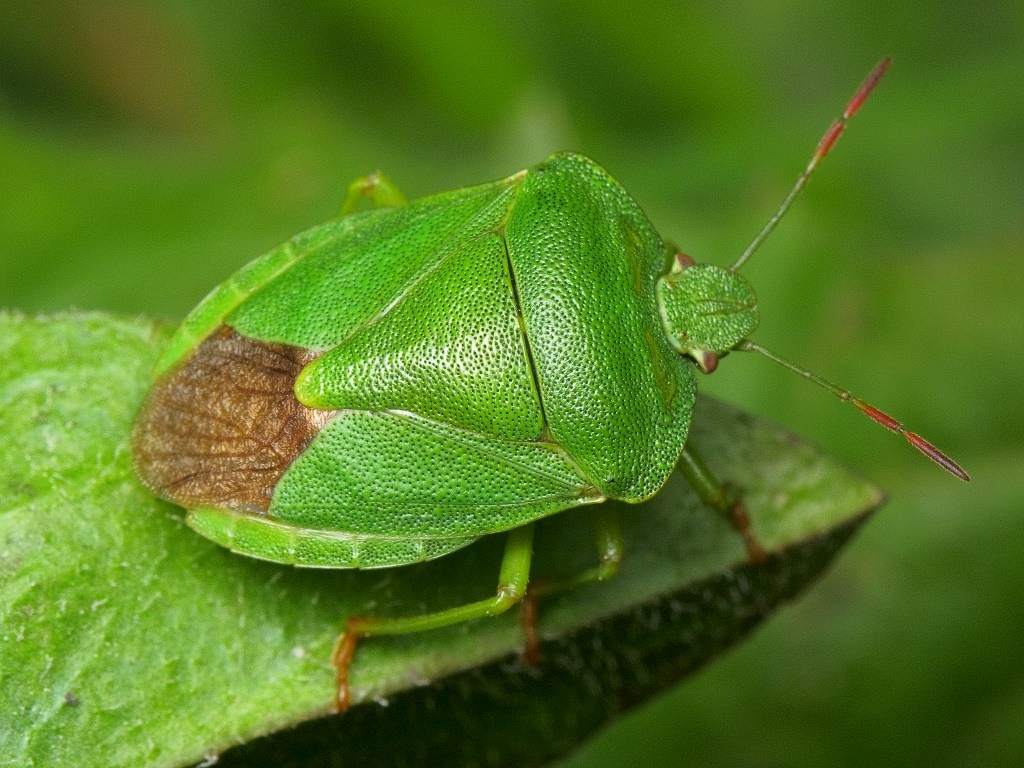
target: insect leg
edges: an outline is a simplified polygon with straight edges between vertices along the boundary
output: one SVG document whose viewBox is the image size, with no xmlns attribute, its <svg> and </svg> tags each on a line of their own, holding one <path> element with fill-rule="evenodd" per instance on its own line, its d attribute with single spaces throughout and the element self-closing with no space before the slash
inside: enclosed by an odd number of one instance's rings
<svg viewBox="0 0 1024 768">
<path fill-rule="evenodd" d="M 715 476 L 693 446 L 688 443 L 684 448 L 677 467 L 704 503 L 724 515 L 743 538 L 750 562 L 760 565 L 766 558 L 766 552 L 753 532 L 749 515 L 740 497 Z"/>
<path fill-rule="evenodd" d="M 379 172 L 375 172 L 366 176 L 355 179 L 348 187 L 346 195 L 339 212 L 339 216 L 344 217 L 354 212 L 363 198 L 368 199 L 374 208 L 403 206 L 407 202 L 405 197 L 387 176 Z"/>
<path fill-rule="evenodd" d="M 564 580 L 538 583 L 529 590 L 530 597 L 536 597 L 555 592 L 573 588 L 589 582 L 607 580 L 618 574 L 623 556 L 624 546 L 618 514 L 612 506 L 597 505 L 593 508 L 598 564 Z"/>
<path fill-rule="evenodd" d="M 540 662 L 539 639 L 536 630 L 539 600 L 544 596 L 559 591 L 571 589 L 591 581 L 606 581 L 618 574 L 623 557 L 624 546 L 618 514 L 614 508 L 609 506 L 596 506 L 593 511 L 598 559 L 597 565 L 566 579 L 558 581 L 534 581 L 530 586 L 521 607 L 521 622 L 525 638 L 523 657 L 528 664 L 536 664 Z"/>
<path fill-rule="evenodd" d="M 344 634 L 338 638 L 332 656 L 337 675 L 337 687 L 336 710 L 342 713 L 351 704 L 348 683 L 348 672 L 359 639 L 379 635 L 400 635 L 438 628 L 473 619 L 498 615 L 522 600 L 526 593 L 532 556 L 533 525 L 529 525 L 509 531 L 501 566 L 496 596 L 436 612 L 416 616 L 385 618 L 356 616 L 347 620 Z"/>
</svg>

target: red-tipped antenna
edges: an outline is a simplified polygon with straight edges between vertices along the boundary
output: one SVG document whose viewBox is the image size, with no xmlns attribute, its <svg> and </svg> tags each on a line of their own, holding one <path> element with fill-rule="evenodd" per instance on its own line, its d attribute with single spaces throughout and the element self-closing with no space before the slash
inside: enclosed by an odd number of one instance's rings
<svg viewBox="0 0 1024 768">
<path fill-rule="evenodd" d="M 879 62 L 860 86 L 843 111 L 842 116 L 834 120 L 820 140 L 807 166 L 777 210 L 752 241 L 730 269 L 735 272 L 751 257 L 777 225 L 800 192 L 804 189 L 813 173 L 843 133 L 849 120 L 857 113 L 891 64 L 891 59 L 887 57 Z"/>
<path fill-rule="evenodd" d="M 877 423 L 898 434 L 902 434 L 909 443 L 933 462 L 964 482 L 970 482 L 970 476 L 960 465 L 924 438 L 908 430 L 901 422 L 854 396 L 850 392 L 795 364 L 750 341 L 744 341 L 736 346 L 736 350 L 757 352 L 810 381 L 827 390 L 842 400 L 852 404 Z"/>
</svg>

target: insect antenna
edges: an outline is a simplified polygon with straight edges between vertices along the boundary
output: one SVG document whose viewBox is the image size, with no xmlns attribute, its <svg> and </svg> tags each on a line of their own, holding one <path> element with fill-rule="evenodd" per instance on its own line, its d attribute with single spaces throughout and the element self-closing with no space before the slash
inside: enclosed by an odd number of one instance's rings
<svg viewBox="0 0 1024 768">
<path fill-rule="evenodd" d="M 833 394 L 841 400 L 852 404 L 874 421 L 893 432 L 900 434 L 914 447 L 932 461 L 962 481 L 969 482 L 971 477 L 958 463 L 921 436 L 908 430 L 901 422 L 882 411 L 856 397 L 847 390 L 840 387 L 749 340 L 744 340 L 734 348 L 740 351 L 750 351 L 757 352 Z"/>
<path fill-rule="evenodd" d="M 777 225 L 801 191 L 805 188 L 810 178 L 820 163 L 830 151 L 844 131 L 848 122 L 859 110 L 891 64 L 891 59 L 887 56 L 877 64 L 847 104 L 841 116 L 833 121 L 820 140 L 813 155 L 802 173 L 777 210 L 762 228 L 730 269 L 736 272 L 751 257 Z"/>
</svg>

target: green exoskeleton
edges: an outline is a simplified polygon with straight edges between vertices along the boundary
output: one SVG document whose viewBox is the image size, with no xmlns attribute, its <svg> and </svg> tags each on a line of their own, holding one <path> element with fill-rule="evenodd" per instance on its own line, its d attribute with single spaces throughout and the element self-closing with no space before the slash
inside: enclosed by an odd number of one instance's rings
<svg viewBox="0 0 1024 768">
<path fill-rule="evenodd" d="M 335 568 L 395 567 L 440 557 L 487 535 L 508 532 L 496 596 L 421 617 L 350 617 L 335 651 L 339 709 L 348 706 L 347 673 L 358 637 L 419 631 L 502 612 L 523 599 L 528 586 L 533 521 L 569 508 L 614 499 L 639 503 L 657 493 L 673 470 L 680 470 L 708 505 L 728 516 L 744 537 L 751 560 L 765 558 L 742 504 L 717 480 L 687 439 L 696 394 L 696 371 L 714 371 L 720 357 L 733 350 L 762 352 L 855 405 L 964 481 L 968 476 L 952 460 L 892 418 L 748 340 L 759 322 L 755 294 L 738 269 L 770 232 L 886 70 L 888 60 L 878 66 L 823 137 L 812 159 L 778 211 L 732 268 L 695 263 L 662 240 L 631 196 L 602 168 L 579 154 L 559 154 L 506 179 L 408 202 L 380 176 L 353 184 L 342 216 L 297 236 L 244 268 L 212 292 L 183 322 L 158 363 L 154 385 L 134 427 L 136 471 L 153 492 L 188 509 L 188 525 L 213 541 L 245 555 L 300 566 Z M 623 551 L 614 517 L 595 507 L 600 563 L 576 581 L 608 577 L 616 571 Z M 371 211 L 351 212 L 364 193 L 377 205 Z"/>
</svg>

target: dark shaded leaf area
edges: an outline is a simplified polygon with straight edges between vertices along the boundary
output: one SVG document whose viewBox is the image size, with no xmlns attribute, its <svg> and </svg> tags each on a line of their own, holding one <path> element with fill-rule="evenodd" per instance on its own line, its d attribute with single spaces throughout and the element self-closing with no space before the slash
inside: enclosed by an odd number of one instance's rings
<svg viewBox="0 0 1024 768">
<path fill-rule="evenodd" d="M 665 689 L 702 666 L 749 632 L 785 600 L 790 599 L 815 578 L 864 519 L 855 518 L 785 548 L 762 567 L 742 565 L 698 581 L 647 604 L 637 606 L 543 645 L 543 662 L 536 670 L 507 659 L 442 679 L 431 686 L 404 692 L 385 705 L 357 707 L 344 716 L 317 720 L 225 752 L 218 765 L 232 768 L 246 766 L 419 766 L 445 761 L 454 766 L 539 766 L 571 751 L 585 738 L 620 713 Z"/>
</svg>

